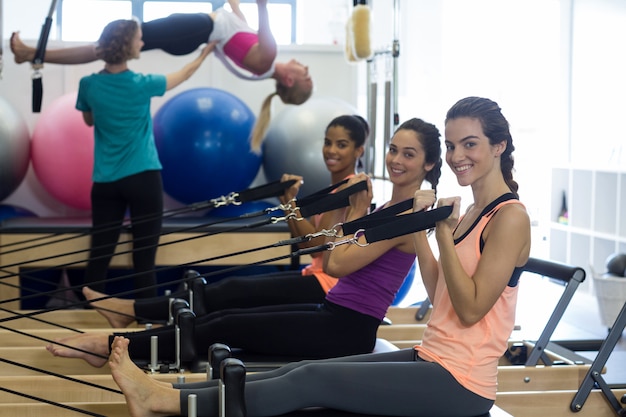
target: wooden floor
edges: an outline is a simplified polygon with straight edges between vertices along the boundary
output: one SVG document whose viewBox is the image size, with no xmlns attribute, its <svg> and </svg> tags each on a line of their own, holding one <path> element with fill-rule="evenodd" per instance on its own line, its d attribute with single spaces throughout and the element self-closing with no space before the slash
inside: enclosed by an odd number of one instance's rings
<svg viewBox="0 0 626 417">
<path fill-rule="evenodd" d="M 563 367 L 546 370 L 516 366 L 501 366 L 499 379 L 501 383 L 496 404 L 514 417 L 533 417 L 537 415 L 556 417 L 612 417 L 612 412 L 600 392 L 594 391 L 579 413 L 570 412 L 568 406 L 588 368 Z M 52 378 L 34 374 L 7 364 L 0 364 L 3 379 L 0 386 L 35 395 L 52 395 L 59 401 L 103 415 L 127 416 L 127 410 L 119 393 L 103 392 L 98 389 L 66 389 L 61 382 L 52 382 Z M 3 358 L 25 363 L 64 375 L 68 375 L 116 389 L 107 367 L 95 369 L 78 360 L 52 358 L 43 348 L 44 343 L 19 335 L 12 335 L 6 330 L 0 330 L 0 346 Z M 521 328 L 513 333 L 512 340 L 536 340 L 543 329 L 563 288 L 546 280 L 534 279 L 526 282 L 521 288 L 516 324 Z M 606 336 L 608 329 L 601 324 L 596 299 L 592 296 L 581 291 L 574 296 L 553 336 L 552 341 L 599 340 Z M 394 324 L 386 327 L 379 333 L 400 346 L 403 341 L 394 338 L 420 337 L 425 322 L 415 322 L 415 308 L 393 308 L 388 315 Z M 62 311 L 46 313 L 43 317 L 53 322 L 61 322 L 73 328 L 93 329 L 106 327 L 106 322 L 93 310 Z M 615 390 L 616 395 L 626 395 L 626 338 L 622 338 L 608 362 L 604 378 Z M 0 417 L 18 415 L 31 416 L 50 415 L 50 406 L 16 398 L 14 394 L 1 394 L 0 399 Z M 2 323 L 8 327 L 21 329 L 30 334 L 46 338 L 58 337 L 68 330 L 60 330 L 25 319 Z M 204 379 L 204 375 L 188 374 L 189 381 Z M 595 352 L 576 352 L 592 360 Z M 74 415 L 70 410 L 57 414 L 55 410 L 54 415 Z M 8 314 L 0 312 L 0 319 Z M 410 347 L 415 340 L 406 342 Z"/>
</svg>

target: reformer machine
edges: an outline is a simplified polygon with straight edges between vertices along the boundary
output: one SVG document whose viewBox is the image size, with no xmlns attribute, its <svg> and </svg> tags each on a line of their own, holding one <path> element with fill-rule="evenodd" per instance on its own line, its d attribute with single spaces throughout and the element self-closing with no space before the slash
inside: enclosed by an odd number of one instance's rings
<svg viewBox="0 0 626 417">
<path fill-rule="evenodd" d="M 580 412 L 583 408 L 585 402 L 593 389 L 599 389 L 618 417 L 622 417 L 626 416 L 626 408 L 621 405 L 626 403 L 626 394 L 618 401 L 608 385 L 604 380 L 602 375 L 602 371 L 610 355 L 613 351 L 626 326 L 626 302 L 625 302 L 606 338 L 602 344 L 598 353 L 580 386 L 570 405 L 571 412 Z"/>
</svg>

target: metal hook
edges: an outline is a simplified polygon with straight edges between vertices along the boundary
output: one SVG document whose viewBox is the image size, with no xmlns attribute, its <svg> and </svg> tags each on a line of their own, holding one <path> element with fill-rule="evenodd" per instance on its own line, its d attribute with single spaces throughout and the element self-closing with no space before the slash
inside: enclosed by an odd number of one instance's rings
<svg viewBox="0 0 626 417">
<path fill-rule="evenodd" d="M 363 235 L 365 231 L 364 229 L 360 229 L 355 232 L 353 236 L 339 241 L 333 242 L 328 242 L 328 250 L 334 250 L 334 248 L 340 245 L 347 244 L 355 244 L 360 247 L 364 247 L 369 246 L 369 243 L 359 243 L 358 241 L 359 237 Z"/>
</svg>

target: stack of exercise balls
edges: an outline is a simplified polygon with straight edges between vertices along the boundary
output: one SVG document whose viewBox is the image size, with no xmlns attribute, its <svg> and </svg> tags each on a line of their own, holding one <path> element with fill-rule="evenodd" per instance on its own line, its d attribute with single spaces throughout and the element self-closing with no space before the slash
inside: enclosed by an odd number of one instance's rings
<svg viewBox="0 0 626 417">
<path fill-rule="evenodd" d="M 606 269 L 605 272 L 599 275 L 594 275 L 594 285 L 602 323 L 609 328 L 613 325 L 626 300 L 626 253 L 613 253 L 607 257 L 605 264 Z"/>
<path fill-rule="evenodd" d="M 41 113 L 35 127 L 32 138 L 32 162 L 35 173 L 39 181 L 49 194 L 62 203 L 70 207 L 81 210 L 91 210 L 90 192 L 92 184 L 94 137 L 93 128 L 86 125 L 82 117 L 82 113 L 75 109 L 77 93 L 73 92 L 59 97 L 47 106 Z"/>
<path fill-rule="evenodd" d="M 278 181 L 284 173 L 300 175 L 304 178 L 304 183 L 300 189 L 298 197 L 303 197 L 330 186 L 330 175 L 325 165 L 322 154 L 322 149 L 324 141 L 325 129 L 332 119 L 340 115 L 349 114 L 358 114 L 357 110 L 350 104 L 338 98 L 314 95 L 303 104 L 296 106 L 286 106 L 272 118 L 263 147 L 263 170 L 268 181 Z"/>
<path fill-rule="evenodd" d="M 163 166 L 162 172 L 165 192 L 180 203 L 188 204 L 203 201 L 247 188 L 254 179 L 261 165 L 262 156 L 251 151 L 249 143 L 250 135 L 256 117 L 245 103 L 233 95 L 222 90 L 211 88 L 198 88 L 185 91 L 169 99 L 154 115 L 154 130 L 156 143 Z M 92 181 L 94 138 L 93 129 L 84 123 L 81 113 L 75 109 L 76 92 L 63 96 L 52 102 L 40 115 L 33 134 L 32 143 L 32 155 L 33 167 L 42 186 L 55 198 L 68 206 L 83 210 L 91 210 L 90 192 Z"/>
<path fill-rule="evenodd" d="M 181 203 L 188 204 L 205 201 L 248 188 L 258 173 L 262 160 L 262 155 L 253 152 L 250 147 L 250 135 L 256 119 L 250 108 L 239 98 L 223 90 L 212 88 L 195 88 L 179 93 L 167 101 L 154 115 L 154 129 L 156 144 L 163 167 L 163 182 L 165 192 L 171 197 Z"/>
</svg>

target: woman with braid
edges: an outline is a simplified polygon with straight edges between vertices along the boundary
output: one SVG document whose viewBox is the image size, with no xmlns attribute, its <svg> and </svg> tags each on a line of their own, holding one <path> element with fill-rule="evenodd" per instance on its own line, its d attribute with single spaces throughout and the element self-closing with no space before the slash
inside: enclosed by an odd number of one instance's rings
<svg viewBox="0 0 626 417">
<path fill-rule="evenodd" d="M 321 304 L 298 304 L 222 310 L 195 319 L 194 350 L 204 355 L 212 344 L 221 343 L 253 353 L 316 359 L 371 352 L 375 346 L 377 329 L 415 260 L 415 250 L 412 236 L 404 235 L 389 239 L 377 241 L 362 247 L 358 245 L 338 245 L 331 251 L 324 251 L 324 271 L 339 278 L 337 284 L 330 290 Z M 386 157 L 387 170 L 393 186 L 391 198 L 380 210 L 415 198 L 427 208 L 435 202 L 435 190 L 420 190 L 424 180 L 436 187 L 440 175 L 441 159 L 440 134 L 436 127 L 419 119 L 411 119 L 401 125 L 393 135 Z M 114 336 L 121 335 L 131 339 L 131 357 L 137 361 L 149 361 L 151 348 L 151 336 L 158 336 L 158 350 L 160 358 L 174 361 L 175 331 L 174 325 L 143 331 L 109 334 L 84 334 L 59 340 L 59 344 L 50 344 L 47 349 L 56 356 L 83 358 L 96 367 L 104 365 Z M 368 189 L 350 195 L 350 206 L 344 217 L 336 211 L 332 224 L 342 216 L 347 223 L 368 215 L 372 198 L 371 181 L 367 175 L 361 173 L 354 176 L 346 183 L 346 187 L 365 181 Z M 364 236 L 357 236 L 362 242 Z"/>
<path fill-rule="evenodd" d="M 307 407 L 321 407 L 359 414 L 405 417 L 464 417 L 487 414 L 496 398 L 498 360 L 507 347 L 507 341 L 513 328 L 519 275 L 530 254 L 530 221 L 524 206 L 518 201 L 518 186 L 512 177 L 514 147 L 507 122 L 496 103 L 486 98 L 468 97 L 457 102 L 448 112 L 445 124 L 446 160 L 461 185 L 471 187 L 474 199 L 464 215 L 460 216 L 460 197 L 439 199 L 438 206 L 453 206 L 451 217 L 437 223 L 435 233 L 440 256 L 436 260 L 423 232 L 415 233 L 414 242 L 425 286 L 434 307 L 420 346 L 397 351 L 291 363 L 275 370 L 247 375 L 244 392 L 247 417 L 278 416 Z M 217 380 L 194 384 L 169 384 L 157 382 L 134 365 L 129 356 L 129 339 L 118 337 L 113 340 L 109 362 L 113 377 L 123 392 L 131 415 L 137 417 L 164 415 L 188 415 L 188 395 L 197 394 L 197 415 L 201 417 L 218 417 L 218 393 Z M 428 208 L 428 201 L 415 199 L 414 210 Z"/>
</svg>

